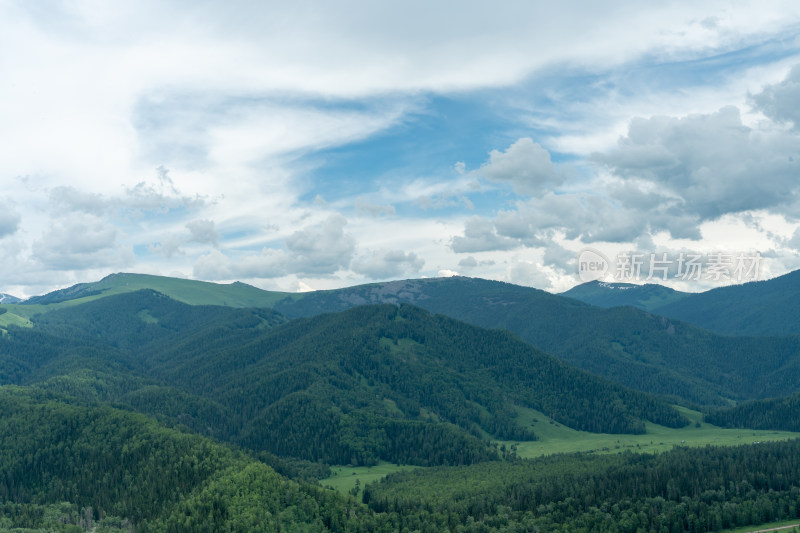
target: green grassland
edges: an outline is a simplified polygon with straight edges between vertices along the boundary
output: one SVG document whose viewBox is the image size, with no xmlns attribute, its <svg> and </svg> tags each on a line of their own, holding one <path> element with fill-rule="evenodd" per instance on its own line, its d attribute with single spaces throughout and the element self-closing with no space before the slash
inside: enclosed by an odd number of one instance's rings
<svg viewBox="0 0 800 533">
<path fill-rule="evenodd" d="M 362 488 L 367 484 L 379 480 L 388 474 L 400 471 L 415 469 L 421 467 L 406 465 L 399 465 L 386 462 L 382 462 L 374 466 L 359 467 L 349 466 L 335 466 L 331 467 L 332 476 L 320 480 L 320 484 L 324 487 L 332 488 L 342 493 L 349 493 L 356 485 L 356 480 Z"/>
<path fill-rule="evenodd" d="M 16 313 L 10 312 L 6 312 L 0 315 L 0 331 L 9 326 L 32 327 L 32 323 L 26 318 Z"/>
<path fill-rule="evenodd" d="M 722 428 L 703 422 L 701 413 L 680 407 L 676 408 L 692 423 L 684 428 L 673 429 L 646 422 L 646 433 L 641 435 L 599 434 L 574 430 L 553 421 L 543 414 L 532 409 L 519 408 L 519 424 L 530 425 L 540 440 L 529 442 L 500 442 L 508 446 L 515 445 L 517 455 L 523 458 L 529 458 L 558 453 L 586 452 L 593 453 L 615 453 L 625 451 L 656 453 L 669 450 L 676 446 L 734 445 L 799 438 L 800 433 L 781 431 L 772 431 Z"/>
<path fill-rule="evenodd" d="M 164 294 L 178 301 L 192 305 L 218 305 L 232 307 L 271 307 L 277 302 L 291 296 L 298 296 L 290 293 L 267 291 L 242 283 L 222 284 L 142 274 L 115 274 L 95 283 L 87 285 L 86 290 L 94 294 L 48 304 L 8 304 L 1 306 L 9 310 L 5 315 L 12 314 L 27 319 L 37 314 L 89 302 L 103 297 L 137 291 L 143 289 L 151 289 Z M 0 326 L 4 325 L 2 316 L 0 316 Z"/>
<path fill-rule="evenodd" d="M 681 407 L 676 407 L 692 423 L 684 428 L 672 429 L 647 422 L 647 433 L 642 435 L 618 434 L 598 434 L 575 430 L 553 421 L 545 415 L 533 409 L 519 408 L 519 423 L 532 426 L 539 440 L 530 442 L 498 441 L 498 446 L 515 447 L 517 455 L 522 458 L 530 458 L 561 453 L 618 453 L 626 451 L 637 453 L 655 453 L 667 451 L 676 446 L 691 446 L 696 447 L 709 445 L 726 446 L 800 438 L 800 433 L 722 428 L 703 422 L 701 413 Z M 376 481 L 391 473 L 421 467 L 383 463 L 372 467 L 333 466 L 331 477 L 320 480 L 321 485 L 345 493 L 351 491 L 358 480 L 361 487 L 368 483 Z M 736 532 L 755 531 L 755 529 L 743 529 Z"/>
</svg>

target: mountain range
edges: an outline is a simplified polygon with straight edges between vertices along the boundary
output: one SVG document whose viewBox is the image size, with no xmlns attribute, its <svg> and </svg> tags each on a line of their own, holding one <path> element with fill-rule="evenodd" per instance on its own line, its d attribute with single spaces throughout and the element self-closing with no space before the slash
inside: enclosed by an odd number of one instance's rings
<svg viewBox="0 0 800 533">
<path fill-rule="evenodd" d="M 149 290 L 111 296 L 33 317 L 34 329 L 14 328 L 1 340 L 6 383 L 32 385 L 85 400 L 110 402 L 182 423 L 203 433 L 258 451 L 329 463 L 373 464 L 380 460 L 423 465 L 470 463 L 491 458 L 497 453 L 484 443 L 484 438 L 534 440 L 536 435 L 518 422 L 518 408 L 533 408 L 573 428 L 606 433 L 643 433 L 645 420 L 676 428 L 689 422 L 661 401 L 582 372 L 530 346 L 504 331 L 481 329 L 413 306 L 363 305 L 342 312 L 288 321 L 275 311 L 214 306 L 190 306 Z"/>
<path fill-rule="evenodd" d="M 508 330 L 531 345 L 580 368 L 642 392 L 656 394 L 693 405 L 726 405 L 731 401 L 776 397 L 794 390 L 800 379 L 800 340 L 790 334 L 800 314 L 783 313 L 784 330 L 773 336 L 717 334 L 691 323 L 662 316 L 630 306 L 602 308 L 540 290 L 493 281 L 459 277 L 396 281 L 305 293 L 268 292 L 239 282 L 227 285 L 136 274 L 114 274 L 94 284 L 84 284 L 29 300 L 20 304 L 1 306 L 8 311 L 0 317 L 0 324 L 23 325 L 35 316 L 48 317 L 52 312 L 145 288 L 152 289 L 184 303 L 268 308 L 290 319 L 338 312 L 366 304 L 408 304 L 481 327 Z M 733 298 L 740 291 L 752 292 L 753 312 L 762 317 L 773 312 L 769 304 L 771 295 L 780 294 L 779 303 L 792 304 L 791 295 L 800 278 L 791 274 L 773 280 L 690 295 L 652 286 L 615 287 L 596 283 L 580 286 L 570 292 L 574 295 L 589 294 L 596 303 L 606 294 L 605 302 L 621 302 L 619 294 L 631 295 L 630 300 L 642 301 L 644 296 L 670 296 L 672 315 L 688 313 L 700 304 L 678 308 L 682 301 Z"/>
<path fill-rule="evenodd" d="M 652 311 L 670 303 L 677 302 L 690 295 L 690 293 L 681 292 L 658 284 L 646 284 L 640 285 L 628 283 L 591 281 L 576 286 L 560 295 L 576 299 L 595 306 L 606 308 L 622 306 L 630 306 L 648 311 Z"/>
<path fill-rule="evenodd" d="M 646 310 L 659 315 L 691 323 L 699 327 L 725 335 L 775 336 L 800 334 L 800 271 L 795 271 L 772 279 L 716 288 L 700 293 L 685 293 L 655 284 L 637 285 L 618 283 L 587 282 L 561 294 L 601 307 L 631 306 Z"/>
<path fill-rule="evenodd" d="M 637 516 L 672 516 L 662 523 L 683 524 L 700 516 L 711 522 L 731 501 L 743 508 L 752 504 L 778 518 L 795 490 L 780 481 L 795 468 L 774 458 L 795 452 L 796 445 L 740 450 L 673 451 L 652 461 L 632 455 L 598 458 L 567 456 L 532 462 L 518 460 L 515 446 L 537 440 L 548 427 L 621 435 L 684 430 L 690 419 L 674 403 L 703 409 L 707 422 L 731 428 L 800 430 L 800 336 L 723 335 L 655 312 L 702 296 L 722 301 L 740 292 L 679 293 L 662 288 L 589 285 L 562 296 L 506 283 L 460 277 L 395 281 L 299 294 L 265 291 L 242 283 L 220 284 L 136 274 L 113 274 L 96 283 L 82 284 L 0 308 L 0 527 L 61 531 L 164 531 L 233 530 L 389 531 L 426 528 L 501 531 L 550 528 L 572 515 L 578 524 L 631 521 L 611 503 L 625 497 Z M 424 473 L 393 476 L 363 491 L 363 504 L 321 488 L 315 481 L 330 474 L 332 465 L 394 465 L 422 466 Z M 756 315 L 782 309 L 796 276 L 733 289 L 749 291 Z M 752 512 L 719 524 L 763 523 L 762 515 Z M 590 500 L 603 497 L 611 515 L 601 518 Z M 653 498 L 685 505 L 652 508 Z M 731 480 L 714 478 L 723 462 Z M 586 507 L 560 509 L 568 500 Z M 595 306 L 569 296 L 593 299 Z M 646 527 L 659 529 L 661 517 Z M 782 326 L 791 330 L 792 315 Z"/>
<path fill-rule="evenodd" d="M 487 280 L 454 277 L 401 281 L 366 285 L 337 290 L 308 293 L 299 298 L 279 300 L 272 308 L 290 317 L 309 316 L 324 312 L 335 312 L 366 303 L 407 303 L 481 327 L 506 329 L 532 345 L 580 368 L 636 389 L 698 404 L 726 404 L 730 401 L 777 396 L 800 382 L 800 341 L 794 337 L 732 337 L 713 333 L 684 322 L 669 319 L 632 307 L 600 308 L 540 290 Z"/>
<path fill-rule="evenodd" d="M 9 304 L 18 303 L 22 301 L 22 300 L 16 297 L 9 294 L 4 293 L 0 293 L 0 304 Z"/>
</svg>

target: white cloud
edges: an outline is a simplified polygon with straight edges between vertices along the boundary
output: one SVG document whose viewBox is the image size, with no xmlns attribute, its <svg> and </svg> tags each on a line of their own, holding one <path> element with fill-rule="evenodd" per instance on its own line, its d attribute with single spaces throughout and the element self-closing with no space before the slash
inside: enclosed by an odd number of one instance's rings
<svg viewBox="0 0 800 533">
<path fill-rule="evenodd" d="M 577 256 L 575 252 L 564 247 L 554 240 L 547 243 L 542 260 L 543 264 L 549 266 L 557 268 L 564 272 L 576 273 L 577 261 Z"/>
<path fill-rule="evenodd" d="M 184 239 L 176 235 L 172 235 L 157 243 L 152 244 L 149 246 L 149 250 L 154 253 L 161 255 L 167 258 L 171 258 L 177 255 L 183 255 L 186 253 L 180 248 L 184 243 Z"/>
<path fill-rule="evenodd" d="M 525 261 L 520 261 L 515 263 L 509 268 L 508 275 L 510 281 L 515 284 L 526 286 L 530 286 L 542 289 L 551 287 L 552 283 L 550 280 L 549 272 L 540 265 Z"/>
<path fill-rule="evenodd" d="M 321 223 L 309 226 L 294 232 L 285 239 L 286 251 L 281 249 L 265 248 L 258 254 L 247 252 L 231 252 L 227 254 L 219 250 L 214 250 L 198 258 L 193 267 L 194 275 L 199 278 L 216 280 L 259 279 L 277 278 L 289 275 L 328 276 L 349 267 L 355 250 L 355 240 L 343 230 L 348 221 L 340 215 L 331 215 Z"/>
<path fill-rule="evenodd" d="M 205 244 L 210 244 L 216 247 L 219 243 L 219 235 L 217 231 L 213 220 L 195 220 L 185 224 L 190 233 L 188 240 L 190 242 Z"/>
<path fill-rule="evenodd" d="M 134 6 L 78 0 L 69 2 L 0 2 L 0 79 L 12 81 L 0 85 L 0 179 L 14 209 L 0 209 L 0 240 L 16 242 L 14 267 L 57 284 L 132 263 L 149 271 L 194 272 L 197 277 L 275 279 L 287 276 L 352 279 L 365 272 L 420 271 L 422 256 L 431 273 L 454 266 L 456 252 L 477 254 L 545 246 L 557 234 L 569 239 L 623 241 L 666 229 L 674 237 L 699 238 L 701 225 L 726 213 L 758 208 L 790 216 L 800 215 L 800 202 L 790 185 L 797 144 L 796 71 L 781 82 L 773 73 L 789 59 L 768 57 L 749 70 L 746 87 L 728 81 L 674 90 L 675 101 L 649 91 L 637 96 L 637 121 L 624 128 L 632 109 L 623 74 L 604 78 L 602 73 L 623 72 L 643 61 L 656 66 L 711 57 L 782 38 L 800 21 L 797 2 L 766 1 L 757 5 L 676 1 L 653 6 L 629 1 L 601 4 L 591 2 L 463 4 L 457 9 L 446 3 L 311 2 L 303 12 L 296 5 L 234 1 L 230 4 L 143 0 Z M 491 91 L 550 74 L 564 65 L 597 81 L 597 100 L 569 102 L 572 95 L 543 92 L 551 109 L 518 103 L 543 121 L 529 124 L 509 117 L 486 138 L 502 139 L 483 167 L 420 165 L 426 171 L 414 174 L 401 168 L 364 184 L 357 200 L 322 191 L 332 202 L 311 202 L 335 148 L 395 133 L 435 114 L 428 103 L 477 89 L 491 101 L 499 94 Z M 562 133 L 537 134 L 567 123 L 554 109 L 563 103 L 600 109 L 586 138 L 572 140 Z M 599 146 L 604 169 L 575 174 L 572 163 L 553 164 L 547 149 L 571 157 Z M 761 125 L 752 116 L 707 112 L 709 102 L 743 100 L 750 90 L 755 111 L 770 119 Z M 491 186 L 475 177 L 508 184 L 527 199 L 487 207 L 479 193 Z M 326 219 L 334 208 L 348 213 L 356 206 L 349 225 L 336 215 Z M 609 152 L 607 140 L 623 132 L 623 142 Z M 547 248 L 552 265 L 563 263 L 556 248 Z M 451 160 L 476 162 L 465 148 Z M 418 214 L 419 207 L 436 210 L 441 220 Z M 586 121 L 567 124 L 577 136 Z M 400 222 L 414 232 L 390 232 Z M 429 154 L 423 149 L 413 155 L 423 161 Z M 520 139 L 508 147 L 510 134 Z"/>
<path fill-rule="evenodd" d="M 551 161 L 549 152 L 529 138 L 522 138 L 514 142 L 504 153 L 493 149 L 489 155 L 489 161 L 479 169 L 475 173 L 492 181 L 509 183 L 517 194 L 526 196 L 535 195 L 551 190 L 564 182 L 564 176 Z"/>
<path fill-rule="evenodd" d="M 46 233 L 33 243 L 32 248 L 33 258 L 47 268 L 57 270 L 71 270 L 112 266 L 127 265 L 133 262 L 132 251 L 117 247 L 117 231 L 115 227 L 102 219 L 89 214 L 73 214 L 68 217 L 54 220 Z"/>
<path fill-rule="evenodd" d="M 799 253 L 800 253 L 800 228 L 797 228 L 791 238 L 786 243 L 790 248 Z"/>
<path fill-rule="evenodd" d="M 347 223 L 346 219 L 340 215 L 332 215 L 319 225 L 305 228 L 295 232 L 285 239 L 285 243 L 292 256 L 292 269 L 298 274 L 332 274 L 341 269 L 346 269 L 349 265 L 355 249 L 355 240 L 344 232 L 344 227 Z"/>
<path fill-rule="evenodd" d="M 462 259 L 458 262 L 459 267 L 469 269 L 474 268 L 478 266 L 478 262 L 473 256 L 469 256 Z"/>
<path fill-rule="evenodd" d="M 193 267 L 194 276 L 200 279 L 215 280 L 238 280 L 250 278 L 262 279 L 280 277 L 286 274 L 288 259 L 284 251 L 265 248 L 260 254 L 248 254 L 232 259 L 218 250 L 214 250 L 198 258 Z"/>
<path fill-rule="evenodd" d="M 566 270 L 571 256 L 552 241 L 556 234 L 584 243 L 622 243 L 649 240 L 651 236 L 665 231 L 673 239 L 708 240 L 712 236 L 707 226 L 705 236 L 701 230 L 705 223 L 717 221 L 726 216 L 765 210 L 792 219 L 800 215 L 800 185 L 795 178 L 800 172 L 800 135 L 770 122 L 749 126 L 744 124 L 736 107 L 725 107 L 715 112 L 677 117 L 660 116 L 633 119 L 627 132 L 610 152 L 594 154 L 592 160 L 601 165 L 588 180 L 575 171 L 567 180 L 555 173 L 546 151 L 529 140 L 521 139 L 505 152 L 494 151 L 482 169 L 502 168 L 494 178 L 510 181 L 519 193 L 534 194 L 529 198 L 518 201 L 513 209 L 501 210 L 493 220 L 475 217 L 465 222 L 464 235 L 453 238 L 452 245 L 455 252 L 506 250 L 521 246 L 545 249 L 544 263 Z M 793 70 L 786 80 L 768 88 L 753 100 L 761 103 L 763 94 L 770 94 L 769 103 L 787 109 L 785 91 L 794 91 L 793 80 L 799 70 Z M 556 193 L 530 185 L 536 175 L 549 176 L 550 184 L 559 183 L 562 190 Z M 511 157 L 521 151 L 518 147 L 526 147 L 527 157 Z"/>
<path fill-rule="evenodd" d="M 390 204 L 374 204 L 360 197 L 356 199 L 355 206 L 358 213 L 374 217 L 380 216 L 396 215 L 396 210 L 394 206 Z"/>
<path fill-rule="evenodd" d="M 413 252 L 406 253 L 398 250 L 379 250 L 354 259 L 351 267 L 354 272 L 361 274 L 371 279 L 389 279 L 404 276 L 412 276 L 418 274 L 424 265 L 425 261 Z"/>
<path fill-rule="evenodd" d="M 198 209 L 205 207 L 211 203 L 208 199 L 197 194 L 193 196 L 179 190 L 170 177 L 168 169 L 161 167 L 155 170 L 155 179 L 143 180 L 132 186 L 110 191 L 106 194 L 91 192 L 71 186 L 56 186 L 49 190 L 48 205 L 53 212 L 58 215 L 80 212 L 100 216 L 110 216 L 119 212 L 141 215 L 146 212 L 166 213 L 171 210 Z"/>
<path fill-rule="evenodd" d="M 795 65 L 783 81 L 768 86 L 761 92 L 752 98 L 756 108 L 775 121 L 791 123 L 796 130 L 800 130 L 800 111 L 797 104 L 800 99 L 800 65 Z"/>
<path fill-rule="evenodd" d="M 20 224 L 21 218 L 14 208 L 6 204 L 0 203 L 0 238 L 2 238 L 14 234 L 17 230 Z"/>
<path fill-rule="evenodd" d="M 775 207 L 788 204 L 796 200 L 798 185 L 796 177 L 800 171 L 797 146 L 800 142 L 800 136 L 780 129 L 767 128 L 758 130 L 746 126 L 742 123 L 738 108 L 726 107 L 713 114 L 688 116 L 683 118 L 657 117 L 632 121 L 628 134 L 620 140 L 617 148 L 609 153 L 596 155 L 595 160 L 607 166 L 613 174 L 626 179 L 642 180 L 663 189 L 665 195 L 681 200 L 680 211 L 688 215 L 694 215 L 703 220 L 715 219 L 724 214 Z"/>
<path fill-rule="evenodd" d="M 521 245 L 519 242 L 499 234 L 491 221 L 475 216 L 466 221 L 463 236 L 454 236 L 451 242 L 451 246 L 454 252 L 459 253 L 464 253 L 497 250 L 506 250 L 515 248 Z"/>
<path fill-rule="evenodd" d="M 69 186 L 57 186 L 50 190 L 50 204 L 55 212 L 61 214 L 77 211 L 97 215 L 102 215 L 111 207 L 110 203 L 103 195 L 81 191 Z"/>
<path fill-rule="evenodd" d="M 581 239 L 585 242 L 609 241 L 614 242 L 626 242 L 634 239 L 641 233 L 648 230 L 648 222 L 642 212 L 614 204 L 597 193 L 578 193 L 556 194 L 549 193 L 541 197 L 533 198 L 518 203 L 516 209 L 499 212 L 493 227 L 501 238 L 515 240 L 519 245 L 540 246 L 556 231 L 563 232 L 568 240 Z"/>
</svg>

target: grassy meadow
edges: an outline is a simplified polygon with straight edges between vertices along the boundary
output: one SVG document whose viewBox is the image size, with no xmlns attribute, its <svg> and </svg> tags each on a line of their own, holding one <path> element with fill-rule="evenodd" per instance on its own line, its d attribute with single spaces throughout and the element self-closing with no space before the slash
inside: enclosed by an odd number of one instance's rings
<svg viewBox="0 0 800 533">
<path fill-rule="evenodd" d="M 800 437 L 800 433 L 781 431 L 774 431 L 722 428 L 703 422 L 701 413 L 681 407 L 677 407 L 691 422 L 687 427 L 676 429 L 668 428 L 650 423 L 646 423 L 647 433 L 640 435 L 618 434 L 597 434 L 574 430 L 553 421 L 538 411 L 520 408 L 519 420 L 522 425 L 530 425 L 540 440 L 531 442 L 501 442 L 508 447 L 515 444 L 518 457 L 530 458 L 557 453 L 587 452 L 592 453 L 616 453 L 626 451 L 654 453 L 671 450 L 674 446 L 698 446 L 715 445 L 724 446 L 790 439 Z"/>
<path fill-rule="evenodd" d="M 498 441 L 498 446 L 515 447 L 517 455 L 523 459 L 561 453 L 620 453 L 627 451 L 638 453 L 655 453 L 667 451 L 676 446 L 729 446 L 800 438 L 800 433 L 787 432 L 721 428 L 702 421 L 702 413 L 681 407 L 677 407 L 692 423 L 681 429 L 672 429 L 647 422 L 647 434 L 640 435 L 618 434 L 598 434 L 575 430 L 553 421 L 542 413 L 532 409 L 519 408 L 519 420 L 521 424 L 532 426 L 539 440 L 530 442 Z M 371 467 L 332 466 L 332 477 L 321 480 L 321 485 L 346 493 L 352 490 L 358 480 L 361 487 L 394 472 L 419 467 L 386 463 Z M 756 530 L 756 529 L 735 530 L 742 533 Z"/>
</svg>

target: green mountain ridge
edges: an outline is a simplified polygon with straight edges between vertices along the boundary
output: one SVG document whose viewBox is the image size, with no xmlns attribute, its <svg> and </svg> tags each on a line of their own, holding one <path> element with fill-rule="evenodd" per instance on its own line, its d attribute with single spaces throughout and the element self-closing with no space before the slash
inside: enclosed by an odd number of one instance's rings
<svg viewBox="0 0 800 533">
<path fill-rule="evenodd" d="M 78 299 L 64 300 L 62 292 L 58 303 L 0 306 L 10 311 L 0 316 L 0 326 L 28 324 L 28 319 L 15 315 L 23 311 L 27 316 L 45 316 L 56 309 L 125 292 L 140 286 L 170 289 L 188 303 L 212 303 L 241 306 L 255 302 L 258 307 L 269 307 L 289 317 L 301 317 L 345 310 L 359 305 L 387 303 L 392 304 L 407 303 L 481 327 L 507 329 L 534 346 L 583 369 L 638 390 L 670 397 L 675 401 L 698 405 L 724 405 L 730 402 L 779 396 L 796 391 L 800 380 L 800 344 L 795 337 L 725 337 L 685 323 L 658 317 L 641 310 L 617 308 L 602 309 L 562 296 L 500 282 L 460 277 L 397 281 L 300 294 L 272 293 L 241 284 L 224 285 L 131 274 L 118 274 L 69 292 Z M 91 291 L 104 290 L 100 295 L 84 296 L 88 286 Z M 640 289 L 661 291 L 656 285 Z M 230 296 L 231 290 L 240 295 L 237 301 Z"/>
<path fill-rule="evenodd" d="M 60 395 L 30 387 L 1 386 L 0 399 L 0 531 L 21 533 L 94 531 L 98 533 L 267 532 L 273 531 L 344 532 L 438 531 L 504 533 L 520 531 L 706 531 L 799 517 L 798 441 L 729 447 L 681 448 L 661 454 L 559 455 L 533 460 L 491 461 L 469 466 L 439 467 L 389 475 L 382 481 L 352 490 L 364 503 L 313 484 L 285 478 L 253 456 L 193 434 L 164 427 L 148 417 L 102 405 L 82 405 Z"/>
<path fill-rule="evenodd" d="M 653 380 L 671 376 L 676 384 L 694 383 L 723 395 L 734 385 L 747 393 L 771 379 L 786 392 L 796 385 L 796 338 L 739 338 L 722 336 L 630 307 L 603 309 L 531 289 L 467 278 L 399 281 L 303 295 L 281 295 L 267 308 L 188 304 L 151 289 L 89 295 L 76 290 L 77 299 L 30 305 L 30 327 L 5 326 L 0 347 L 0 531 L 82 531 L 353 531 L 705 531 L 800 517 L 797 441 L 676 450 L 657 454 L 557 455 L 535 460 L 516 459 L 515 448 L 530 445 L 540 427 L 568 426 L 593 431 L 642 432 L 645 420 L 677 428 L 688 421 L 661 400 L 584 372 L 531 346 L 509 331 L 515 329 L 559 350 L 607 363 L 620 351 L 614 371 L 623 378 L 635 363 L 654 369 Z M 417 472 L 389 475 L 384 481 L 349 490 L 365 504 L 315 485 L 332 464 L 386 465 L 385 461 L 426 466 Z M 798 420 L 796 394 L 785 399 L 744 402 L 730 409 L 710 410 L 707 419 L 722 413 L 718 423 L 740 427 L 765 427 Z M 423 306 L 494 324 L 503 329 L 486 329 L 428 310 Z M 208 284 L 210 293 L 229 286 Z M 757 437 L 748 429 L 742 442 Z"/>
<path fill-rule="evenodd" d="M 180 421 L 201 432 L 260 451 L 324 462 L 370 464 L 380 460 L 416 464 L 459 464 L 491 459 L 497 453 L 484 442 L 488 438 L 533 440 L 533 432 L 517 423 L 515 405 L 535 408 L 569 426 L 590 431 L 643 433 L 645 419 L 673 428 L 688 423 L 678 413 L 657 400 L 574 369 L 501 331 L 488 331 L 408 306 L 385 305 L 357 307 L 343 312 L 287 322 L 271 310 L 189 306 L 150 290 L 112 296 L 45 314 L 35 319 L 35 330 L 12 330 L 0 344 L 6 354 L 23 353 L 34 343 L 42 353 L 42 363 L 25 373 L 22 359 L 17 357 L 17 382 L 34 384 L 78 396 L 86 394 L 85 387 L 101 401 L 117 402 L 172 421 L 183 407 L 187 416 Z M 97 354 L 82 365 L 101 373 L 132 374 L 125 382 L 139 385 L 101 391 L 74 362 L 73 351 Z M 60 339 L 69 339 L 67 354 L 62 357 L 57 347 Z M 170 406 L 164 395 L 176 397 L 178 405 Z"/>
<path fill-rule="evenodd" d="M 239 282 L 224 284 L 144 274 L 124 273 L 110 274 L 98 282 L 79 284 L 40 296 L 34 296 L 10 308 L 13 312 L 29 318 L 35 314 L 71 305 L 76 305 L 104 297 L 147 289 L 155 290 L 176 300 L 192 305 L 218 305 L 232 307 L 270 307 L 277 301 L 290 297 L 291 293 L 270 292 Z"/>
<path fill-rule="evenodd" d="M 692 323 L 700 327 L 726 335 L 774 336 L 789 335 L 800 335 L 800 269 L 775 278 L 713 289 L 705 292 L 691 295 L 685 298 L 659 307 L 653 310 L 658 314 Z"/>
<path fill-rule="evenodd" d="M 715 409 L 706 414 L 705 419 L 710 423 L 727 427 L 761 429 L 782 429 L 790 431 L 800 431 L 800 392 L 783 397 L 749 401 L 726 409 Z"/>
<path fill-rule="evenodd" d="M 107 407 L 77 405 L 59 396 L 34 389 L 4 386 L 0 388 L 0 501 L 0 527 L 46 528 L 50 531 L 151 531 L 272 531 L 304 525 L 310 531 L 329 531 L 334 523 L 356 531 L 357 515 L 369 517 L 369 512 L 361 506 L 328 491 L 281 477 L 268 466 L 242 453 L 199 436 L 165 428 L 144 416 Z"/>
<path fill-rule="evenodd" d="M 592 305 L 605 308 L 620 306 L 632 306 L 647 311 L 653 311 L 662 306 L 679 301 L 691 295 L 657 284 L 645 284 L 639 285 L 627 283 L 610 283 L 598 281 L 590 281 L 576 286 L 560 295 L 566 297 L 573 298 Z"/>
<path fill-rule="evenodd" d="M 273 308 L 290 317 L 338 311 L 366 303 L 407 303 L 481 327 L 506 329 L 532 345 L 578 367 L 632 388 L 702 405 L 726 404 L 730 401 L 777 396 L 796 390 L 800 381 L 800 339 L 793 337 L 762 338 L 721 336 L 685 323 L 667 319 L 632 307 L 603 309 L 572 299 L 531 288 L 474 278 L 453 277 L 391 282 L 304 294 L 302 298 L 277 302 Z"/>
<path fill-rule="evenodd" d="M 9 294 L 4 293 L 0 293 L 0 304 L 11 304 L 18 303 L 22 301 L 21 299 Z"/>
</svg>

